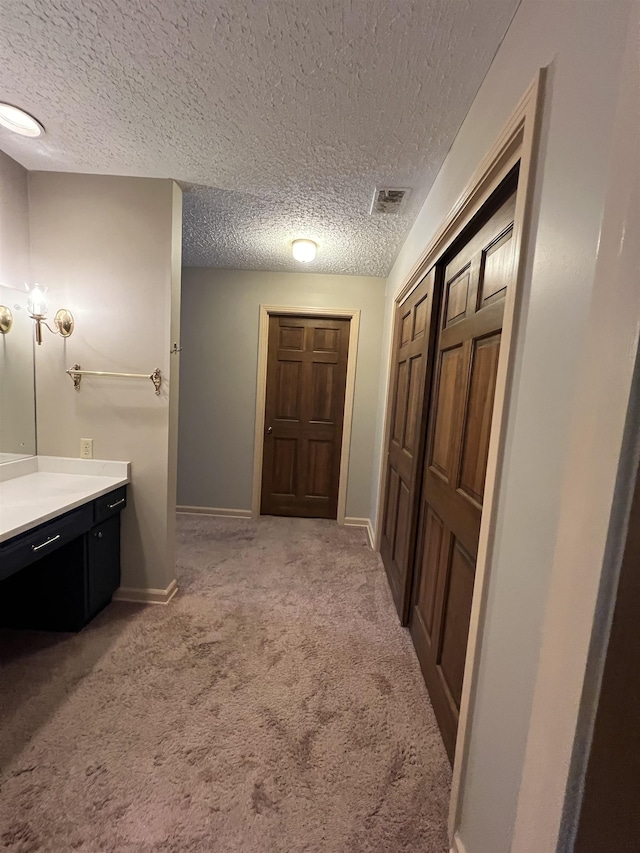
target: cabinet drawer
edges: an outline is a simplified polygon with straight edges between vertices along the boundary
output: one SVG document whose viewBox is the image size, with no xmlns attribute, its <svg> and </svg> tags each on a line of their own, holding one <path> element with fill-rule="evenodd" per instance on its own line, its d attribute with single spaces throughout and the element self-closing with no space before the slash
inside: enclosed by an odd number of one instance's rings
<svg viewBox="0 0 640 853">
<path fill-rule="evenodd" d="M 126 486 L 123 486 L 95 500 L 94 505 L 94 522 L 98 523 L 110 517 L 124 509 L 126 505 Z"/>
<path fill-rule="evenodd" d="M 85 533 L 92 525 L 92 504 L 87 504 L 8 541 L 0 546 L 0 581 L 7 577 L 53 552 Z"/>
</svg>

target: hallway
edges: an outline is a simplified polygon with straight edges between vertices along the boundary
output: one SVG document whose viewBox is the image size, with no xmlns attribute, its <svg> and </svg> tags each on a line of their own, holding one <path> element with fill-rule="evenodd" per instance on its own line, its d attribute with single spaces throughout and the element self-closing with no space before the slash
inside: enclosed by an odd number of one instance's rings
<svg viewBox="0 0 640 853">
<path fill-rule="evenodd" d="M 14 853 L 69 850 L 149 853 L 153 851 L 241 853 L 445 853 L 450 770 L 408 634 L 399 626 L 380 560 L 367 546 L 364 531 L 325 521 L 262 517 L 259 521 L 178 515 L 178 596 L 169 608 L 113 603 L 78 636 L 1 632 L 0 763 L 2 849 Z"/>
</svg>

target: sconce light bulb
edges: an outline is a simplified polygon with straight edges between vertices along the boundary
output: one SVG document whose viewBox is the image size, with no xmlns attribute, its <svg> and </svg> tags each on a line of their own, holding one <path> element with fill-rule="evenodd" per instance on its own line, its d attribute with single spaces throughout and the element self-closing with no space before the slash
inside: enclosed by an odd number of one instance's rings
<svg viewBox="0 0 640 853">
<path fill-rule="evenodd" d="M 47 306 L 45 298 L 40 286 L 36 283 L 29 292 L 28 305 L 28 310 L 32 316 L 41 317 L 46 316 Z"/>
</svg>

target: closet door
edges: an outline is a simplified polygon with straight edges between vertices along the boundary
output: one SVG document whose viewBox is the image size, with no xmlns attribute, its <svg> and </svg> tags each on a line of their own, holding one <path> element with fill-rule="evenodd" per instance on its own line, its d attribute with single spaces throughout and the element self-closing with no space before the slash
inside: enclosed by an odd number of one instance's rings
<svg viewBox="0 0 640 853">
<path fill-rule="evenodd" d="M 381 553 L 394 599 L 402 624 L 407 622 L 413 558 L 418 484 L 424 433 L 424 405 L 435 274 L 434 268 L 425 277 L 418 286 L 396 310 L 394 343 L 391 366 L 392 374 L 390 392 L 391 421 L 387 451 Z"/>
<path fill-rule="evenodd" d="M 514 266 L 512 235 L 515 209 L 515 189 L 513 179 L 503 188 L 486 213 L 484 223 L 464 245 L 455 248 L 456 255 L 445 262 L 441 305 L 434 359 L 435 369 L 430 398 L 426 448 L 421 490 L 415 579 L 410 618 L 411 634 L 449 756 L 453 761 L 463 680 L 487 462 L 505 298 Z"/>
</svg>

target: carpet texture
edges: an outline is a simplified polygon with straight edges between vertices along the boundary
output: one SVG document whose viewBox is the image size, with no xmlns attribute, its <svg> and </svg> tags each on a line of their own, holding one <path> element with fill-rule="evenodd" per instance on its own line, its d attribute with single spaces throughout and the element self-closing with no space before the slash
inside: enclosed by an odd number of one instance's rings
<svg viewBox="0 0 640 853">
<path fill-rule="evenodd" d="M 179 596 L 166 608 L 113 603 L 78 635 L 0 631 L 0 850 L 21 853 L 82 851 L 247 853 L 445 853 L 446 831 L 450 770 L 409 637 L 398 623 L 379 558 L 367 547 L 363 531 L 324 521 L 263 517 L 259 522 L 179 515 Z"/>
</svg>

